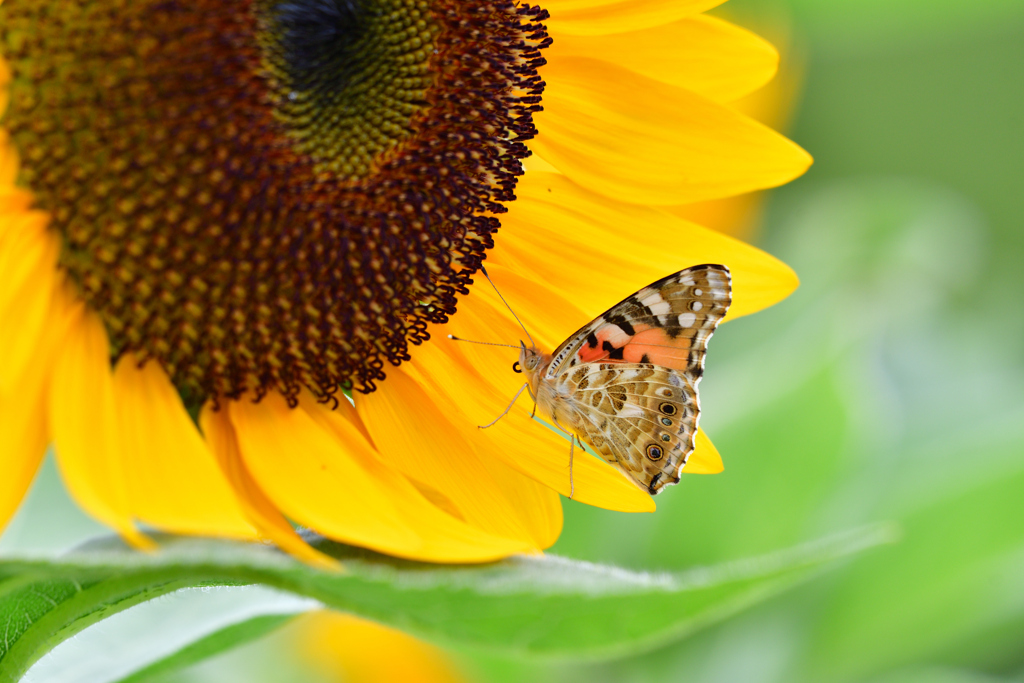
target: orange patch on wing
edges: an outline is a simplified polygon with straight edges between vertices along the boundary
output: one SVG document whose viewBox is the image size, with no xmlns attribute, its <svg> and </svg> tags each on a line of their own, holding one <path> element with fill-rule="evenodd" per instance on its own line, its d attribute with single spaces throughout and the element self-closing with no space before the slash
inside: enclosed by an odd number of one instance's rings
<svg viewBox="0 0 1024 683">
<path fill-rule="evenodd" d="M 584 342 L 576 355 L 580 363 L 605 362 L 647 363 L 678 370 L 688 369 L 692 342 L 690 335 L 681 334 L 673 339 L 664 328 L 638 324 L 633 324 L 634 334 L 630 336 L 614 323 L 607 323 L 593 333 L 598 342 L 595 348 Z M 604 347 L 606 342 L 616 349 L 622 348 L 622 358 L 609 358 L 610 351 Z"/>
<path fill-rule="evenodd" d="M 576 355 L 580 362 L 593 362 L 608 359 L 610 351 L 604 348 L 606 342 L 617 348 L 628 348 L 637 335 L 652 328 L 646 325 L 633 325 L 634 336 L 630 336 L 614 323 L 606 323 L 593 332 L 597 342 L 597 346 L 592 348 L 585 341 Z M 628 362 L 639 362 L 639 360 L 631 360 L 625 356 L 621 360 Z"/>
<path fill-rule="evenodd" d="M 647 362 L 660 366 L 684 371 L 688 366 L 691 343 L 690 337 L 682 335 L 672 339 L 663 328 L 648 328 L 636 334 L 624 350 L 624 361 L 635 363 L 642 362 L 643 355 L 647 356 Z"/>
<path fill-rule="evenodd" d="M 577 353 L 580 362 L 585 363 L 594 362 L 608 357 L 608 352 L 602 349 L 599 342 L 599 345 L 592 348 L 588 345 L 584 344 Z"/>
<path fill-rule="evenodd" d="M 689 366 L 687 354 L 671 349 L 660 347 L 640 344 L 636 345 L 630 344 L 624 351 L 624 361 L 631 363 L 639 363 L 644 362 L 667 368 L 678 370 L 684 370 Z"/>
</svg>

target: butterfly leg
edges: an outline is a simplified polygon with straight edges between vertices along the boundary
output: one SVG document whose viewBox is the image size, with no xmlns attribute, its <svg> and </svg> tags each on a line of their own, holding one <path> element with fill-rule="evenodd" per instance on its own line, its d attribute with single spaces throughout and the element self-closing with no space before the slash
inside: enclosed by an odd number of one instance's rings
<svg viewBox="0 0 1024 683">
<path fill-rule="evenodd" d="M 530 396 L 533 401 L 533 408 L 531 414 L 531 419 L 535 418 L 537 407 L 537 401 L 536 397 L 533 393 L 527 384 L 527 390 Z"/>
<path fill-rule="evenodd" d="M 574 495 L 573 461 L 574 457 L 574 447 L 577 442 L 586 453 L 586 450 L 582 442 L 576 434 L 567 430 L 558 422 L 557 417 L 553 416 L 553 420 L 557 428 L 570 436 L 570 450 L 569 467 L 570 489 L 569 499 L 573 499 Z"/>
<path fill-rule="evenodd" d="M 578 444 L 585 454 L 587 450 L 584 443 L 578 435 L 574 434 L 573 433 L 571 441 L 569 470 L 570 478 L 570 494 L 569 498 L 572 499 L 574 492 L 573 465 L 573 439 Z"/>
<path fill-rule="evenodd" d="M 510 403 L 500 415 L 488 424 L 478 426 L 478 428 L 483 429 L 491 427 L 509 412 L 524 389 L 528 389 L 529 384 L 525 383 L 517 392 Z"/>
<path fill-rule="evenodd" d="M 574 493 L 573 466 L 574 449 L 574 445 L 576 440 L 574 435 L 574 438 L 570 439 L 570 448 L 569 469 L 570 487 L 570 491 L 569 500 L 573 499 Z"/>
</svg>

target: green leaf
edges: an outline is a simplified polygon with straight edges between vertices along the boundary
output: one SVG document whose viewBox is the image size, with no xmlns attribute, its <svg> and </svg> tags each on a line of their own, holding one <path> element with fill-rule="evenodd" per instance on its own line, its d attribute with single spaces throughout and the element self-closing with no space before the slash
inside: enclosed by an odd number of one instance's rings
<svg viewBox="0 0 1024 683">
<path fill-rule="evenodd" d="M 210 634 L 166 657 L 157 661 L 134 673 L 116 682 L 118 683 L 146 683 L 193 665 L 243 644 L 256 640 L 270 633 L 294 617 L 290 614 L 271 614 L 251 618 L 229 626 Z"/>
<path fill-rule="evenodd" d="M 646 650 L 688 634 L 805 580 L 831 561 L 891 540 L 894 532 L 887 526 L 871 526 L 761 557 L 674 573 L 637 572 L 550 556 L 518 557 L 482 566 L 446 566 L 404 561 L 320 539 L 310 539 L 318 548 L 344 562 L 344 571 L 331 572 L 313 569 L 267 546 L 157 535 L 161 551 L 148 555 L 129 550 L 116 538 L 102 539 L 57 560 L 7 559 L 0 566 L 0 681 L 17 681 L 34 661 L 65 639 L 105 617 L 142 602 L 187 587 L 260 584 L 316 599 L 331 607 L 375 620 L 442 644 L 459 645 L 523 656 L 554 658 L 608 658 Z"/>
</svg>

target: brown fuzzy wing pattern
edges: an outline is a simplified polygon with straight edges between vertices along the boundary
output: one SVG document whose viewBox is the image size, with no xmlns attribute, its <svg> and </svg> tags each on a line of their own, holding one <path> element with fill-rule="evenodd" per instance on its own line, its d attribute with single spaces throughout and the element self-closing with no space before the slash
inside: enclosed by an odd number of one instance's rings
<svg viewBox="0 0 1024 683">
<path fill-rule="evenodd" d="M 651 364 L 611 363 L 586 363 L 559 377 L 560 389 L 571 396 L 564 410 L 571 429 L 607 461 L 617 466 L 634 481 L 652 495 L 659 493 L 664 487 L 678 482 L 680 473 L 693 449 L 698 426 L 699 406 L 696 383 L 680 372 Z"/>
<path fill-rule="evenodd" d="M 702 374 L 707 343 L 732 302 L 731 277 L 728 267 L 712 264 L 704 264 L 682 270 L 650 284 L 624 300 L 569 337 L 555 352 L 544 379 L 553 379 L 560 374 L 572 372 L 580 364 L 601 362 L 646 363 L 678 370 L 695 380 Z"/>
</svg>

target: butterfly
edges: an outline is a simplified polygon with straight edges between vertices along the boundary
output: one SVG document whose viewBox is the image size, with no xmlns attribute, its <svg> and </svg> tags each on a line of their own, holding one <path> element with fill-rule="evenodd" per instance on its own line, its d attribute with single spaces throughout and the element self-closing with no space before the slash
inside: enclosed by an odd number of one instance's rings
<svg viewBox="0 0 1024 683">
<path fill-rule="evenodd" d="M 704 264 L 684 269 L 643 287 L 571 335 L 549 355 L 520 341 L 520 355 L 512 370 L 525 374 L 526 385 L 535 402 L 534 411 L 570 436 L 570 470 L 575 443 L 586 444 L 652 496 L 680 480 L 680 474 L 694 448 L 700 410 L 698 386 L 703 374 L 707 343 L 732 303 L 730 270 L 724 265 Z"/>
</svg>

